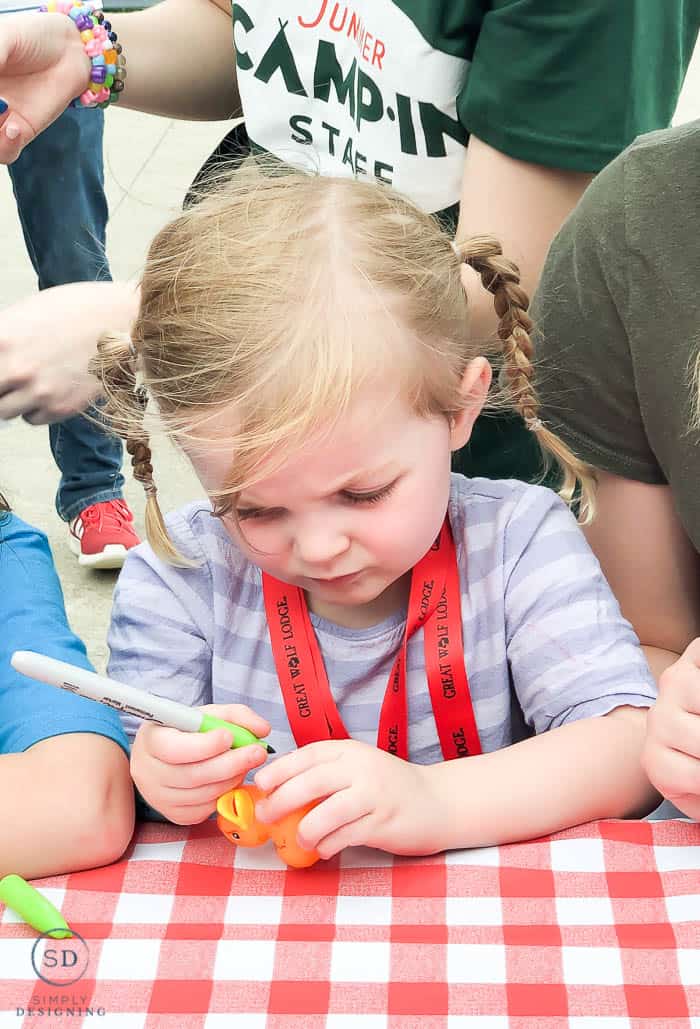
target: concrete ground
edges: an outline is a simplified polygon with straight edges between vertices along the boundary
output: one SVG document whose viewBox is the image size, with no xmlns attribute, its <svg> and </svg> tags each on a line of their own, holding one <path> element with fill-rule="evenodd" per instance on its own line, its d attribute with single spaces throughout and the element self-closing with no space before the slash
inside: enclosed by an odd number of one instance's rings
<svg viewBox="0 0 700 1029">
<path fill-rule="evenodd" d="M 113 276 L 120 279 L 138 277 L 151 236 L 175 213 L 196 170 L 227 129 L 228 124 L 178 122 L 117 109 L 108 111 L 105 138 L 106 190 L 111 212 L 107 249 Z M 71 624 L 86 642 L 91 658 L 102 669 L 108 656 L 105 639 L 116 572 L 91 572 L 80 568 L 67 546 L 67 531 L 53 507 L 57 472 L 49 451 L 47 430 L 16 420 L 0 431 L 0 487 L 20 515 L 48 533 L 65 594 Z M 25 251 L 8 177 L 0 174 L 0 238 L 2 250 L 0 285 L 0 309 L 36 289 L 33 272 Z M 154 462 L 163 510 L 168 510 L 202 494 L 186 462 L 163 440 L 154 442 Z M 700 48 L 691 66 L 675 119 L 676 124 L 700 117 Z M 127 472 L 126 496 L 136 514 L 138 528 L 143 533 L 143 494 Z"/>
</svg>

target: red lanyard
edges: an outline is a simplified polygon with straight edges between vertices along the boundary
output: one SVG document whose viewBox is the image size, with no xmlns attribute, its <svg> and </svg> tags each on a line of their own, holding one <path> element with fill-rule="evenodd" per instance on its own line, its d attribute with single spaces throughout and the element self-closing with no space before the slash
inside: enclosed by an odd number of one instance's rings
<svg viewBox="0 0 700 1029">
<path fill-rule="evenodd" d="M 482 753 L 472 705 L 464 658 L 462 634 L 460 585 L 455 546 L 447 517 L 436 541 L 412 571 L 406 629 L 402 645 L 391 672 L 381 710 L 377 747 L 408 760 L 408 733 L 406 671 L 408 639 L 423 625 L 425 663 L 433 711 L 444 760 Z M 321 653 L 309 615 L 303 591 L 263 573 L 263 590 L 268 625 L 276 668 L 291 729 L 298 746 L 325 739 L 349 739 L 332 695 Z"/>
</svg>

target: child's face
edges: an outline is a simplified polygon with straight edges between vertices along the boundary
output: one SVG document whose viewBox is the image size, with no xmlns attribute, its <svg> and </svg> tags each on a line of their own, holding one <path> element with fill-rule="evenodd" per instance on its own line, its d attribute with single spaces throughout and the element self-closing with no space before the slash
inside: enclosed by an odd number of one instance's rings
<svg viewBox="0 0 700 1029">
<path fill-rule="evenodd" d="M 269 574 L 305 590 L 312 610 L 345 624 L 371 624 L 395 610 L 407 597 L 408 573 L 434 542 L 445 516 L 449 494 L 451 450 L 465 442 L 462 415 L 452 427 L 441 415 L 428 419 L 417 416 L 401 397 L 387 403 L 378 392 L 368 390 L 324 438 L 309 443 L 280 468 L 243 492 L 236 507 L 240 530 L 231 516 L 223 518 L 227 528 L 249 559 Z M 231 453 L 200 453 L 190 450 L 188 454 L 205 489 L 221 489 L 230 470 Z M 468 416 L 467 439 L 474 417 Z"/>
</svg>

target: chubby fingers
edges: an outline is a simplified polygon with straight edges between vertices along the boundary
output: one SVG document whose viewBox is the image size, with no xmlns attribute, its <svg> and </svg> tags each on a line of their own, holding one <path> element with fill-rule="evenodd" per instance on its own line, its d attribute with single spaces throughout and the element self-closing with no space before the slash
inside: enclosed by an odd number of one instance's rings
<svg viewBox="0 0 700 1029">
<path fill-rule="evenodd" d="M 361 844 L 366 838 L 365 834 L 373 807 L 358 791 L 343 790 L 325 799 L 305 815 L 298 825 L 297 838 L 300 846 L 308 850 L 317 850 L 320 857 L 326 860 L 346 847 Z"/>
<path fill-rule="evenodd" d="M 339 761 L 341 752 L 338 741 L 321 741 L 316 743 L 309 744 L 272 761 L 256 775 L 255 782 L 259 789 L 266 793 L 271 793 L 289 780 L 318 765 Z"/>
<path fill-rule="evenodd" d="M 231 738 L 227 730 L 214 730 L 204 734 L 182 732 L 172 728 L 146 723 L 139 729 L 140 748 L 148 759 L 157 766 L 158 780 L 162 786 L 182 790 L 188 790 L 211 784 L 225 784 L 264 763 L 267 758 L 265 749 L 257 744 L 235 749 L 230 748 Z"/>
<path fill-rule="evenodd" d="M 324 741 L 303 747 L 296 751 L 270 763 L 255 776 L 255 784 L 269 796 L 256 804 L 256 814 L 261 821 L 273 823 L 304 806 L 347 789 L 352 785 L 352 775 L 347 763 L 340 760 L 340 751 L 337 742 Z"/>
<path fill-rule="evenodd" d="M 700 715 L 700 641 L 695 640 L 689 646 L 679 660 L 664 671 L 659 680 L 659 699 L 658 704 L 673 704 L 694 715 Z"/>
<path fill-rule="evenodd" d="M 265 749 L 257 744 L 232 750 L 230 734 L 222 729 L 203 734 L 186 733 L 173 729 L 146 723 L 139 730 L 132 749 L 131 768 L 134 781 L 147 801 L 173 821 L 182 824 L 192 824 L 206 818 L 214 809 L 217 798 L 227 790 L 240 783 L 252 769 L 262 764 L 268 758 Z"/>
<path fill-rule="evenodd" d="M 687 804 L 688 798 L 693 798 L 694 809 L 691 817 L 697 817 L 695 810 L 700 811 L 700 760 L 679 751 L 665 747 L 652 746 L 646 747 L 642 757 L 642 764 L 651 782 L 661 794 L 677 804 L 685 813 L 690 813 Z M 685 804 L 679 798 L 686 798 Z"/>
<path fill-rule="evenodd" d="M 270 723 L 247 706 L 238 704 L 211 704 L 199 708 L 208 714 L 247 729 L 259 738 L 264 738 L 270 733 L 271 729 Z"/>
<path fill-rule="evenodd" d="M 651 744 L 679 752 L 700 761 L 700 716 L 689 712 L 683 705 L 667 702 L 662 699 L 649 711 L 647 718 L 647 739 Z"/>
</svg>

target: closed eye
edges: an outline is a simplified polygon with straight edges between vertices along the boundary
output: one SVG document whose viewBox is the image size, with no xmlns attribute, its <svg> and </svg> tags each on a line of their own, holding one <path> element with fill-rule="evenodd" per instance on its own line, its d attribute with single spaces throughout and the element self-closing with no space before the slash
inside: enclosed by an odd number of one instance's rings
<svg viewBox="0 0 700 1029">
<path fill-rule="evenodd" d="M 369 492 L 359 492 L 343 491 L 342 497 L 352 504 L 363 504 L 361 503 L 371 504 L 376 503 L 389 496 L 395 489 L 398 479 L 379 489 Z"/>
<path fill-rule="evenodd" d="M 350 504 L 375 504 L 387 497 L 393 492 L 397 484 L 398 479 L 379 489 L 365 492 L 359 491 L 343 491 L 338 495 Z M 278 508 L 267 509 L 263 508 L 238 508 L 237 513 L 238 521 L 269 519 L 280 516 L 285 513 L 284 509 Z"/>
<path fill-rule="evenodd" d="M 240 508 L 235 512 L 239 521 L 252 520 L 258 520 L 264 518 L 271 518 L 283 514 L 282 509 L 274 509 L 252 508 L 248 509 Z"/>
</svg>

